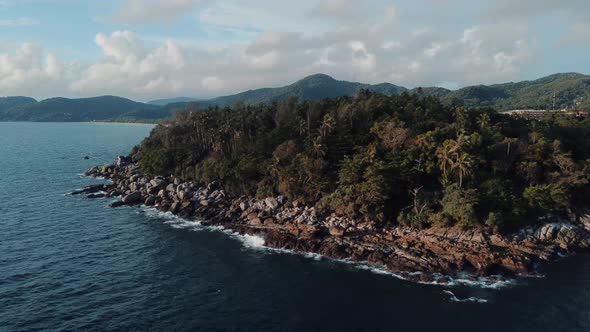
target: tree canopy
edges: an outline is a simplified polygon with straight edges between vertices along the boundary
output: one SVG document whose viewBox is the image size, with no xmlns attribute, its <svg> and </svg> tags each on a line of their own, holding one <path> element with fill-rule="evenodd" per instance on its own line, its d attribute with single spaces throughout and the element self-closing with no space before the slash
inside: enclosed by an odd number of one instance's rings
<svg viewBox="0 0 590 332">
<path fill-rule="evenodd" d="M 280 194 L 316 207 L 323 213 L 335 213 L 359 219 L 369 219 L 383 224 L 396 223 L 421 227 L 458 225 L 465 226 L 486 226 L 502 229 L 515 228 L 549 214 L 566 214 L 570 208 L 587 204 L 590 191 L 590 121 L 554 115 L 540 121 L 511 117 L 491 110 L 446 106 L 433 97 L 407 93 L 397 96 L 387 96 L 361 89 L 356 96 L 312 101 L 299 101 L 294 98 L 266 105 L 250 106 L 238 103 L 232 107 L 216 108 L 200 111 L 189 108 L 156 127 L 138 148 L 142 170 L 148 174 L 173 175 L 203 183 L 219 180 L 235 195 L 255 195 L 261 197 Z"/>
</svg>

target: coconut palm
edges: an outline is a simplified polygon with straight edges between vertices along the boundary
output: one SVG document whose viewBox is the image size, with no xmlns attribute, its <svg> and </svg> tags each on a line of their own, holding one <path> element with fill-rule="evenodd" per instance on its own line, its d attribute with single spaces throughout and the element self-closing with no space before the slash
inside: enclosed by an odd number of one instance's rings
<svg viewBox="0 0 590 332">
<path fill-rule="evenodd" d="M 463 179 L 468 176 L 472 174 L 473 158 L 469 154 L 465 153 L 460 153 L 454 161 L 452 165 L 452 169 L 457 171 L 459 178 L 459 187 L 462 188 Z"/>
</svg>

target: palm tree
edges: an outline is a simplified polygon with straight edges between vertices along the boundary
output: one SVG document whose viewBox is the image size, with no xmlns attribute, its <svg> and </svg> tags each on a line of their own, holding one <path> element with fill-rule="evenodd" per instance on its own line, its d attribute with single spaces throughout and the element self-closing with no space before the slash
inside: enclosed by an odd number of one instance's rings
<svg viewBox="0 0 590 332">
<path fill-rule="evenodd" d="M 441 147 L 436 150 L 436 154 L 438 159 L 438 164 L 443 173 L 443 184 L 446 184 L 448 182 L 447 169 L 447 165 L 452 165 L 453 160 L 452 157 L 453 142 L 450 140 L 446 140 Z"/>
<path fill-rule="evenodd" d="M 335 124 L 333 118 L 328 114 L 326 114 L 320 127 L 320 136 L 323 138 L 327 137 L 332 131 L 334 128 Z"/>
<path fill-rule="evenodd" d="M 462 188 L 463 178 L 472 174 L 473 160 L 469 154 L 465 153 L 460 153 L 454 161 L 452 165 L 452 169 L 456 169 L 459 177 L 459 188 Z"/>
<path fill-rule="evenodd" d="M 477 121 L 478 123 L 478 124 L 482 130 L 488 128 L 491 120 L 489 115 L 486 113 L 484 113 L 479 116 Z"/>
</svg>

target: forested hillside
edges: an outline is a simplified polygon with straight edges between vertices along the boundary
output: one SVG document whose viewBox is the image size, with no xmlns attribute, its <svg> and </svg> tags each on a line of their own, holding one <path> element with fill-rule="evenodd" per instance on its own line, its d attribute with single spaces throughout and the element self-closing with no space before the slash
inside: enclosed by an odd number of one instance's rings
<svg viewBox="0 0 590 332">
<path fill-rule="evenodd" d="M 8 110 L 12 108 L 25 105 L 29 105 L 33 104 L 37 102 L 35 99 L 28 97 L 16 96 L 12 96 L 14 97 L 0 97 L 0 113 L 4 111 Z"/>
<path fill-rule="evenodd" d="M 196 100 L 186 97 L 158 100 L 147 103 L 141 103 L 118 97 L 110 96 L 77 99 L 53 98 L 37 102 L 29 97 L 12 97 L 0 98 L 0 121 L 113 121 L 136 122 L 157 122 L 172 115 L 175 111 L 185 109 L 189 103 L 192 110 L 202 110 L 212 107 L 228 107 L 240 103 L 246 105 L 270 105 L 295 97 L 302 101 L 314 101 L 345 96 L 353 96 L 361 89 L 389 96 L 399 95 L 404 93 L 413 94 L 423 97 L 437 97 L 447 106 L 464 106 L 472 108 L 493 108 L 500 111 L 516 109 L 552 109 L 555 95 L 555 108 L 574 108 L 578 110 L 590 111 L 590 77 L 582 74 L 568 73 L 553 75 L 533 81 L 527 81 L 486 86 L 482 85 L 463 88 L 455 91 L 437 87 L 421 87 L 410 90 L 390 83 L 383 83 L 374 85 L 336 80 L 329 76 L 321 74 L 312 75 L 290 85 L 277 88 L 264 88 L 206 100 Z"/>
<path fill-rule="evenodd" d="M 531 121 L 506 116 L 489 109 L 470 109 L 446 106 L 434 98 L 415 95 L 387 96 L 361 89 L 357 96 L 298 102 L 294 97 L 275 105 L 238 105 L 234 108 L 217 108 L 199 112 L 181 112 L 155 129 L 136 151 L 143 171 L 149 174 L 171 174 L 204 183 L 220 180 L 231 193 L 265 197 L 279 194 L 313 205 L 324 214 L 334 213 L 351 217 L 420 227 L 460 225 L 465 226 L 487 226 L 499 229 L 511 229 L 549 214 L 567 214 L 570 209 L 587 204 L 590 196 L 590 121 L 557 116 L 541 121 Z"/>
<path fill-rule="evenodd" d="M 34 103 L 27 104 L 13 107 L 0 112 L 0 120 L 21 121 L 53 121 L 60 122 L 83 121 L 111 121 L 130 111 L 142 108 L 152 109 L 157 107 L 133 101 L 128 99 L 112 96 L 102 96 L 98 97 L 77 99 L 59 98 L 53 98 Z"/>
<path fill-rule="evenodd" d="M 447 103 L 460 104 L 471 107 L 492 107 L 498 110 L 531 109 L 553 109 L 553 97 L 555 96 L 555 109 L 572 108 L 588 111 L 590 110 L 590 76 L 574 73 L 552 75 L 536 80 L 492 85 L 488 86 L 483 85 L 468 87 L 454 91 L 428 90 L 433 95 L 440 97 Z"/>
</svg>

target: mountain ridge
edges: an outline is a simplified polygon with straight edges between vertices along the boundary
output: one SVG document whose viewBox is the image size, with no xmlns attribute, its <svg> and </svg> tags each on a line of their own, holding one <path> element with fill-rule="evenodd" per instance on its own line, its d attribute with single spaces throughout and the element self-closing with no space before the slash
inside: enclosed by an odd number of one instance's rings
<svg viewBox="0 0 590 332">
<path fill-rule="evenodd" d="M 203 100 L 187 97 L 180 97 L 156 100 L 144 103 L 117 96 L 102 96 L 76 99 L 59 97 L 38 101 L 29 97 L 0 97 L 0 121 L 111 121 L 134 122 L 156 122 L 169 116 L 176 111 L 185 109 L 190 102 L 194 105 L 190 108 L 202 109 L 213 107 L 228 107 L 240 102 L 246 105 L 270 104 L 294 97 L 304 100 L 314 101 L 326 98 L 334 98 L 354 95 L 361 89 L 392 96 L 404 93 L 417 94 L 439 98 L 443 104 L 479 108 L 494 108 L 499 111 L 529 108 L 542 109 L 563 108 L 575 108 L 586 111 L 590 110 L 590 76 L 579 73 L 570 72 L 553 74 L 533 80 L 486 85 L 477 85 L 451 90 L 440 87 L 419 87 L 410 89 L 390 83 L 369 84 L 339 80 L 325 74 L 316 74 L 307 76 L 291 84 L 280 87 L 253 89 L 234 94 Z"/>
</svg>

